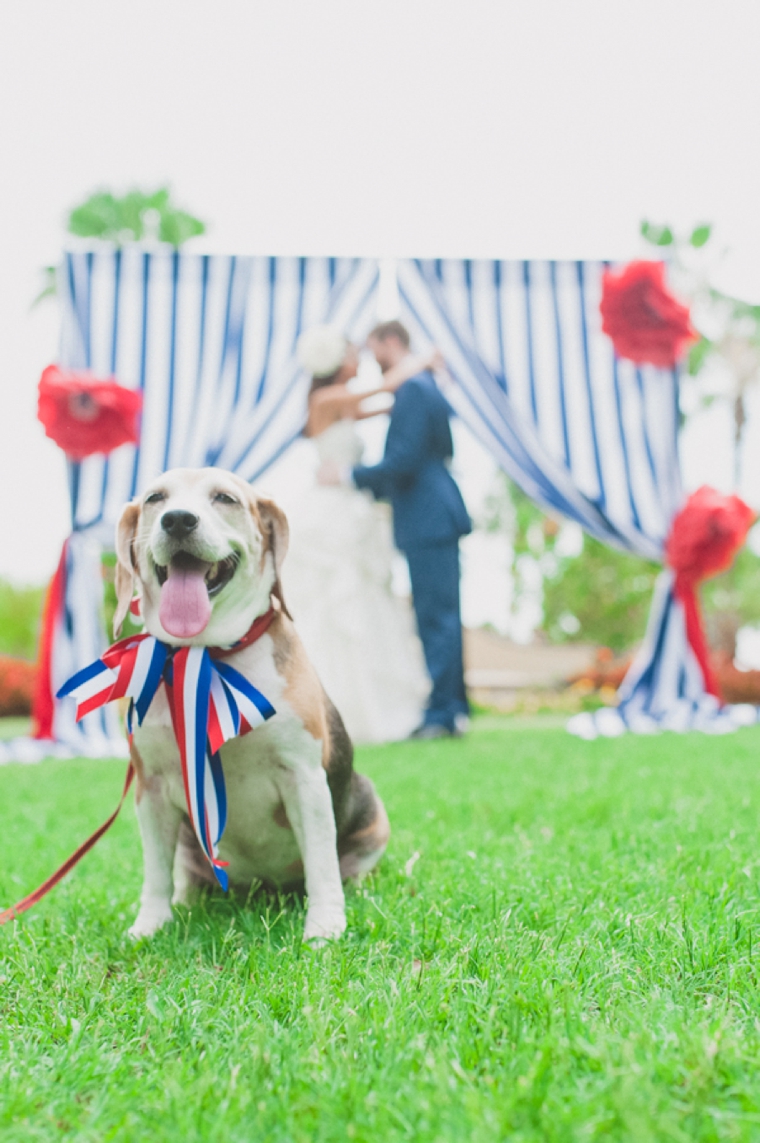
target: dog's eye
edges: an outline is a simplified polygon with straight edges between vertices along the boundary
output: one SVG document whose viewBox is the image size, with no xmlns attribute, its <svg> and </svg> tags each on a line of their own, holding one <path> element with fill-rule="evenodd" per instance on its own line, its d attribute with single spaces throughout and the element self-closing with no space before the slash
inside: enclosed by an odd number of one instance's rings
<svg viewBox="0 0 760 1143">
<path fill-rule="evenodd" d="M 161 491 L 157 491 L 147 496 L 145 500 L 145 504 L 151 504 L 158 503 L 166 499 L 166 493 Z"/>
<path fill-rule="evenodd" d="M 223 492 L 217 492 L 212 499 L 216 503 L 231 504 L 233 505 L 238 504 L 238 501 L 233 497 Z"/>
</svg>

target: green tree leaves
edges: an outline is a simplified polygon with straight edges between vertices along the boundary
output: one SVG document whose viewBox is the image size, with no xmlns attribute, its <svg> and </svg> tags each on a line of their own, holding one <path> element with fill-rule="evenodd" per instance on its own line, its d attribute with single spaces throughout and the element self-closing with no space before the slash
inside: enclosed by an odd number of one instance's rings
<svg viewBox="0 0 760 1143">
<path fill-rule="evenodd" d="M 708 339 L 702 336 L 699 341 L 693 344 L 688 354 L 687 369 L 689 374 L 693 376 L 697 374 L 701 369 L 707 357 L 714 347 L 712 342 Z"/>
<path fill-rule="evenodd" d="M 163 187 L 152 193 L 133 190 L 122 196 L 116 196 L 109 191 L 100 191 L 93 194 L 82 204 L 71 211 L 68 221 L 69 232 L 83 238 L 97 238 L 121 244 L 146 238 L 162 241 L 178 247 L 191 238 L 204 233 L 206 228 L 203 222 L 187 212 L 180 209 L 172 202 L 169 188 Z"/>
<path fill-rule="evenodd" d="M 673 229 L 667 224 L 660 225 L 651 223 L 644 219 L 640 225 L 640 231 L 645 240 L 654 245 L 662 247 L 677 244 L 676 238 Z M 710 238 L 712 233 L 712 224 L 699 224 L 692 231 L 688 240 L 689 244 L 696 248 L 704 246 Z"/>
<path fill-rule="evenodd" d="M 654 245 L 661 246 L 665 246 L 673 244 L 674 240 L 674 234 L 670 227 L 666 225 L 660 226 L 643 220 L 640 225 L 640 232 L 645 239 Z"/>
<path fill-rule="evenodd" d="M 700 248 L 706 244 L 710 237 L 712 232 L 712 226 L 709 224 L 701 224 L 695 228 L 692 232 L 689 240 L 691 245 L 696 248 Z"/>
</svg>

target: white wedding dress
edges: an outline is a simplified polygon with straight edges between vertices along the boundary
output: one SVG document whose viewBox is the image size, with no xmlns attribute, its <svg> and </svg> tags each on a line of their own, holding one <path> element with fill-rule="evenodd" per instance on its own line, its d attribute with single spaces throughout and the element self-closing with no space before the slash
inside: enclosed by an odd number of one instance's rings
<svg viewBox="0 0 760 1143">
<path fill-rule="evenodd" d="M 399 741 L 421 723 L 430 686 L 409 602 L 392 594 L 392 549 L 390 508 L 374 501 L 370 494 L 349 486 L 326 487 L 313 484 L 289 513 L 290 545 L 283 569 L 284 597 L 306 649 L 331 700 L 338 709 L 354 742 Z M 344 467 L 360 463 L 363 447 L 353 422 L 345 419 L 332 425 L 313 440 L 320 462 L 329 459 Z"/>
</svg>

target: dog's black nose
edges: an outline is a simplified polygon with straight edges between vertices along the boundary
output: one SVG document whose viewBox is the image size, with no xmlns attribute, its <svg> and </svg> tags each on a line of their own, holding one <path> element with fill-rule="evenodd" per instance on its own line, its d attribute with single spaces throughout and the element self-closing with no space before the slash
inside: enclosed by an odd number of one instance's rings
<svg viewBox="0 0 760 1143">
<path fill-rule="evenodd" d="M 174 538 L 180 538 L 185 536 L 192 532 L 197 526 L 199 522 L 199 517 L 191 512 L 179 510 L 165 512 L 161 518 L 161 526 L 164 531 Z"/>
</svg>

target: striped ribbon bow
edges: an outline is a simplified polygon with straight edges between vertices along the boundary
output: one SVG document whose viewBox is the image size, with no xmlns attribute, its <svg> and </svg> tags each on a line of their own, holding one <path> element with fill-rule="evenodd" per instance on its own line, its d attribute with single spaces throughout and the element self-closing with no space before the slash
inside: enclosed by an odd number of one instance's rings
<svg viewBox="0 0 760 1143">
<path fill-rule="evenodd" d="M 230 665 L 215 659 L 205 647 L 172 647 L 145 633 L 124 638 L 110 647 L 101 658 L 74 675 L 58 692 L 59 699 L 71 694 L 77 701 L 77 720 L 106 703 L 125 696 L 131 699 L 127 721 L 131 741 L 133 710 L 141 724 L 162 681 L 165 686 L 181 760 L 188 813 L 196 835 L 220 885 L 227 890 L 229 878 L 218 856 L 218 845 L 226 824 L 226 792 L 219 750 L 225 742 L 264 723 L 276 712 L 266 698 Z"/>
</svg>

